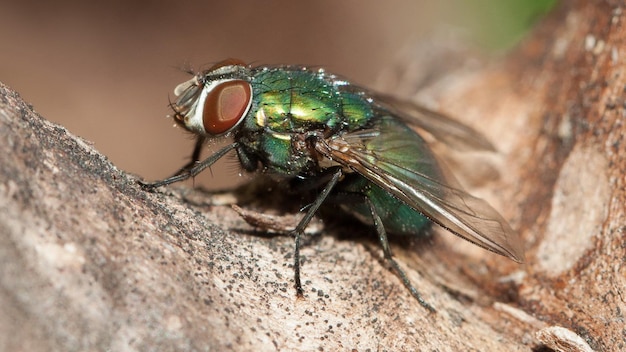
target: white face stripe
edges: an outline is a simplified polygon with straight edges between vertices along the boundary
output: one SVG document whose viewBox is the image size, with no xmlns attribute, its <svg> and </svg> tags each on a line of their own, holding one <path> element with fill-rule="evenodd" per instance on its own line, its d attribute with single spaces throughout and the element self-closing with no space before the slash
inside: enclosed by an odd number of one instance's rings
<svg viewBox="0 0 626 352">
<path fill-rule="evenodd" d="M 174 93 L 176 97 L 180 97 L 187 89 L 193 85 L 198 85 L 198 81 L 197 76 L 194 76 L 194 77 L 176 86 L 174 90 Z"/>
<path fill-rule="evenodd" d="M 204 127 L 203 120 L 204 103 L 209 92 L 213 90 L 217 85 L 224 81 L 213 81 L 203 86 L 202 90 L 198 98 L 194 103 L 193 106 L 185 117 L 184 121 L 186 128 L 193 132 L 205 135 L 206 131 Z"/>
<path fill-rule="evenodd" d="M 200 94 L 184 118 L 184 123 L 187 129 L 193 132 L 204 135 L 208 134 L 204 126 L 203 115 L 205 102 L 208 95 L 214 88 L 223 83 L 237 80 L 235 79 L 222 79 L 211 81 L 205 85 L 204 85 Z M 190 85 L 200 83 L 196 76 L 192 79 L 180 84 L 175 88 L 174 93 L 182 94 Z M 246 108 L 238 122 L 231 127 L 229 131 L 236 127 L 243 119 L 249 111 L 252 104 L 252 97 L 251 97 Z"/>
</svg>

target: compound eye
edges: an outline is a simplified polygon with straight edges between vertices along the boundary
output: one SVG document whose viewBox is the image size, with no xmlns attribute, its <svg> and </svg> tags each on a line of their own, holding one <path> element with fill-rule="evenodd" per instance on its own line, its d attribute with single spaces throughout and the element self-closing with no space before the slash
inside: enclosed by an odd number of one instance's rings
<svg viewBox="0 0 626 352">
<path fill-rule="evenodd" d="M 242 120 L 250 106 L 251 100 L 251 86 L 247 81 L 239 80 L 233 80 L 219 84 L 209 92 L 204 103 L 203 116 L 203 124 L 206 132 L 212 135 L 218 135 L 226 132 L 234 127 Z"/>
</svg>

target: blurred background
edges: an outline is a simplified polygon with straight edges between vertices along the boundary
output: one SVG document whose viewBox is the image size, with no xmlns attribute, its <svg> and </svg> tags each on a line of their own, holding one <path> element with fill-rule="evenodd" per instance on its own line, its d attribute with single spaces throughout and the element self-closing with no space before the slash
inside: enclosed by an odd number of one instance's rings
<svg viewBox="0 0 626 352">
<path fill-rule="evenodd" d="M 287 63 L 322 66 L 357 83 L 374 88 L 381 72 L 390 65 L 397 64 L 402 52 L 410 51 L 437 33 L 453 33 L 463 40 L 463 45 L 482 51 L 485 55 L 500 54 L 514 46 L 532 24 L 554 5 L 555 0 L 471 0 L 313 1 L 270 0 L 266 1 L 195 1 L 161 2 L 116 0 L 105 2 L 70 1 L 0 1 L 0 81 L 15 90 L 44 117 L 67 128 L 71 132 L 91 142 L 119 168 L 151 180 L 167 177 L 187 161 L 193 147 L 193 138 L 164 117 L 170 112 L 167 103 L 174 87 L 189 77 L 180 69 L 204 67 L 228 57 L 239 58 L 247 62 L 263 64 Z M 197 178 L 194 182 L 213 189 L 227 187 L 237 181 L 239 169 L 233 157 Z"/>
</svg>

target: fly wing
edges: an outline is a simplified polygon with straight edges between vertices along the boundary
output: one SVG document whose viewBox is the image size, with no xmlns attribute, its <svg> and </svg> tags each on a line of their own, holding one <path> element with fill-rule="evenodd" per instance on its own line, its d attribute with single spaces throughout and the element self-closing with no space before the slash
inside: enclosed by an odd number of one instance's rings
<svg viewBox="0 0 626 352">
<path fill-rule="evenodd" d="M 315 146 L 316 150 L 325 156 L 357 172 L 451 232 L 479 246 L 519 262 L 525 261 L 519 238 L 504 219 L 486 202 L 463 191 L 451 175 L 445 175 L 441 165 L 436 159 L 422 138 L 404 124 L 390 116 L 383 116 L 373 128 L 352 132 L 318 141 Z"/>
<path fill-rule="evenodd" d="M 421 128 L 431 134 L 439 140 L 456 149 L 461 150 L 496 151 L 495 147 L 490 143 L 484 135 L 468 126 L 461 123 L 444 114 L 429 109 L 413 102 L 382 94 L 375 94 L 374 98 L 379 105 L 410 125 L 414 125 Z"/>
<path fill-rule="evenodd" d="M 393 96 L 371 91 L 356 85 L 347 84 L 341 87 L 343 90 L 364 95 L 371 98 L 377 106 L 393 115 L 406 123 L 406 124 L 418 127 L 433 135 L 438 140 L 458 150 L 496 151 L 495 147 L 487 139 L 484 135 L 472 128 L 459 122 L 444 114 L 432 110 L 408 100 L 398 98 Z"/>
</svg>

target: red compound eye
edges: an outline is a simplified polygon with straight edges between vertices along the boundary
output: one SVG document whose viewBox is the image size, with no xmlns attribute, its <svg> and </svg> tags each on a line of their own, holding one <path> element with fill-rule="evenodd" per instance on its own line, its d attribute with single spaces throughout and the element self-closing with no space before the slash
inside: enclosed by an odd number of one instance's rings
<svg viewBox="0 0 626 352">
<path fill-rule="evenodd" d="M 203 117 L 203 124 L 206 132 L 213 135 L 218 135 L 226 132 L 239 123 L 244 116 L 249 106 L 251 98 L 251 87 L 248 82 L 241 80 L 234 80 L 222 83 L 216 86 L 207 96 L 204 104 Z"/>
</svg>

